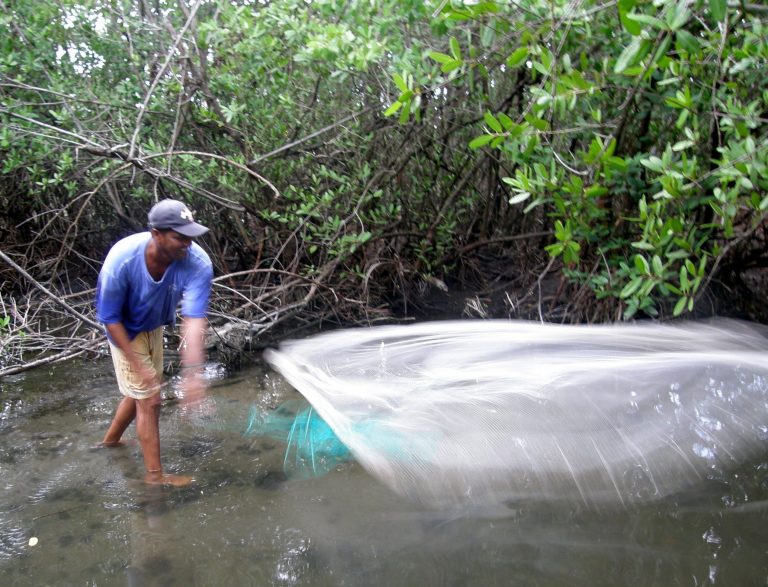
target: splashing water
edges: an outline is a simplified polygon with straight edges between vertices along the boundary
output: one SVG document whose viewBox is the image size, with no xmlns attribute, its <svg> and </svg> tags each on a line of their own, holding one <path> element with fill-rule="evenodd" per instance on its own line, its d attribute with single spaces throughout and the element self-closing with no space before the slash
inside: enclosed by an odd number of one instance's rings
<svg viewBox="0 0 768 587">
<path fill-rule="evenodd" d="M 588 504 L 626 504 L 671 495 L 717 472 L 725 470 L 766 452 L 768 433 L 768 339 L 759 327 L 735 321 L 665 325 L 573 326 L 490 320 L 486 321 L 450 321 L 344 330 L 286 343 L 264 355 L 268 362 L 308 399 L 321 421 L 367 470 L 398 493 L 434 505 L 501 503 L 529 499 L 563 499 Z"/>
</svg>

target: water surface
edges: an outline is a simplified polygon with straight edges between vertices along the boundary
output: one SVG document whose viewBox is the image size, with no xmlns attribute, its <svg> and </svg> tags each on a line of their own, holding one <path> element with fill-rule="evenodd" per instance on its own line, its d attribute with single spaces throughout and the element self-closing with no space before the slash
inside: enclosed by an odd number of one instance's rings
<svg viewBox="0 0 768 587">
<path fill-rule="evenodd" d="M 228 378 L 210 366 L 212 412 L 206 416 L 186 413 L 176 401 L 164 402 L 160 418 L 164 465 L 168 471 L 195 475 L 193 487 L 177 489 L 144 486 L 139 446 L 108 450 L 90 450 L 102 437 L 119 398 L 108 357 L 33 371 L 0 381 L 0 585 L 345 585 L 440 586 L 479 585 L 570 586 L 768 585 L 768 456 L 724 477 L 707 480 L 671 498 L 631 508 L 597 510 L 534 500 L 481 509 L 435 510 L 408 501 L 390 491 L 355 463 L 343 464 L 320 478 L 291 478 L 283 472 L 285 445 L 274 439 L 244 436 L 251 405 L 270 410 L 299 395 L 275 373 L 257 365 Z"/>
</svg>

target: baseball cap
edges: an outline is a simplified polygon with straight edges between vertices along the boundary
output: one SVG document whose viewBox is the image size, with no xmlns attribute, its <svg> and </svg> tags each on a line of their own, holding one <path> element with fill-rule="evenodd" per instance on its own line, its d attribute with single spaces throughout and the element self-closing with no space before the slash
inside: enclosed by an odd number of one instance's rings
<svg viewBox="0 0 768 587">
<path fill-rule="evenodd" d="M 194 221 L 192 212 L 184 203 L 177 200 L 170 199 L 166 199 L 155 204 L 149 212 L 148 217 L 149 227 L 157 229 L 171 229 L 187 237 L 198 237 L 208 232 L 208 228 Z"/>
</svg>

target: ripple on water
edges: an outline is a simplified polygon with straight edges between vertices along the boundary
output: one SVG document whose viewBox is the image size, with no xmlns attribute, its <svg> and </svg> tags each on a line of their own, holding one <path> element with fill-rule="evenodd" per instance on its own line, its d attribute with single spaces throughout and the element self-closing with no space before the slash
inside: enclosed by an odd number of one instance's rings
<svg viewBox="0 0 768 587">
<path fill-rule="evenodd" d="M 274 579 L 281 584 L 295 585 L 308 574 L 310 567 L 310 539 L 298 529 L 290 528 L 283 531 L 281 535 L 276 537 L 277 544 L 273 544 L 280 552 L 276 565 Z"/>
<path fill-rule="evenodd" d="M 6 522 L 0 521 L 0 560 L 10 560 L 18 557 L 23 554 L 29 547 L 29 535 L 20 527 L 11 525 Z"/>
<path fill-rule="evenodd" d="M 46 501 L 67 501 L 88 502 L 92 500 L 93 495 L 86 494 L 82 487 L 77 486 L 72 483 L 72 475 L 78 467 L 78 463 L 67 463 L 60 469 L 54 471 L 37 481 L 36 485 L 29 494 L 28 501 L 33 504 L 37 504 Z"/>
</svg>

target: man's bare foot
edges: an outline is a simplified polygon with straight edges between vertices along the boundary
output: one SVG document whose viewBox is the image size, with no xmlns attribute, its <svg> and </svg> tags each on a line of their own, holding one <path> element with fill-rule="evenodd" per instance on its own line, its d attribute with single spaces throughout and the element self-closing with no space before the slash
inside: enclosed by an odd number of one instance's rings
<svg viewBox="0 0 768 587">
<path fill-rule="evenodd" d="M 190 484 L 195 480 L 190 476 L 186 476 L 170 474 L 165 474 L 159 471 L 154 471 L 152 472 L 147 472 L 144 479 L 145 483 L 152 485 L 170 485 L 176 487 L 182 487 Z"/>
<path fill-rule="evenodd" d="M 121 441 L 109 442 L 103 441 L 91 447 L 91 450 L 97 450 L 107 448 L 116 448 L 127 447 L 136 445 L 136 440 L 119 440 Z"/>
</svg>

